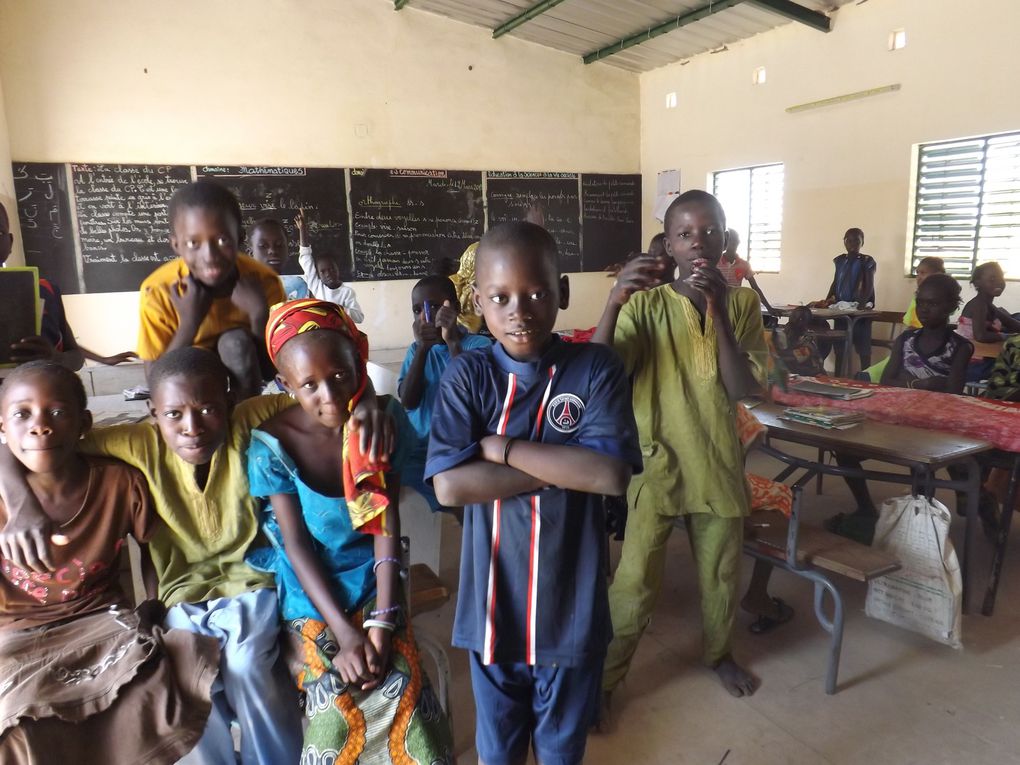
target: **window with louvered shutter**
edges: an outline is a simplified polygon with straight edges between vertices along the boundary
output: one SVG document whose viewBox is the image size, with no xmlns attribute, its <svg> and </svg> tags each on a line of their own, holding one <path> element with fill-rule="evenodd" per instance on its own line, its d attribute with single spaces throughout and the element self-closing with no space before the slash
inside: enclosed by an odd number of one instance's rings
<svg viewBox="0 0 1020 765">
<path fill-rule="evenodd" d="M 756 272 L 779 272 L 781 263 L 781 247 L 783 200 L 784 165 L 780 163 L 721 171 L 712 173 L 713 194 L 718 198 L 726 214 L 727 226 L 737 231 L 741 239 L 740 255 L 749 261 Z"/>
<path fill-rule="evenodd" d="M 1008 278 L 1020 279 L 1020 132 L 923 144 L 918 147 L 916 186 L 914 192 L 914 220 L 909 262 L 910 272 L 914 274 L 918 260 L 927 256 L 943 257 L 948 272 L 959 277 L 969 277 L 975 266 L 988 261 L 998 261 Z"/>
</svg>

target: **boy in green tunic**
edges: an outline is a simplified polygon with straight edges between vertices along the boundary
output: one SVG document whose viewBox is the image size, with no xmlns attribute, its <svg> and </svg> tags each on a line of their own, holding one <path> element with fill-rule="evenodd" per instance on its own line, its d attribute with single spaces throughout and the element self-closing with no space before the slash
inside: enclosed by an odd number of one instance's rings
<svg viewBox="0 0 1020 765">
<path fill-rule="evenodd" d="M 654 288 L 660 275 L 674 266 L 668 260 L 646 255 L 633 259 L 621 270 L 592 341 L 615 346 L 633 380 L 633 401 L 644 460 L 644 473 L 633 477 L 628 494 L 630 511 L 621 560 L 609 593 L 614 637 L 605 662 L 603 685 L 606 698 L 622 680 L 653 610 L 661 585 L 668 538 L 678 516 L 684 517 L 697 570 L 702 608 L 704 659 L 733 696 L 751 695 L 758 681 L 732 658 L 731 648 L 742 547 L 743 518 L 749 511 L 749 498 L 743 471 L 743 455 L 735 424 L 735 401 L 759 390 L 765 376 L 767 352 L 757 294 L 749 288 L 729 288 L 716 266 L 726 245 L 725 214 L 714 196 L 699 190 L 684 193 L 670 205 L 665 217 L 665 245 L 678 270 L 678 278 L 670 284 Z"/>
</svg>

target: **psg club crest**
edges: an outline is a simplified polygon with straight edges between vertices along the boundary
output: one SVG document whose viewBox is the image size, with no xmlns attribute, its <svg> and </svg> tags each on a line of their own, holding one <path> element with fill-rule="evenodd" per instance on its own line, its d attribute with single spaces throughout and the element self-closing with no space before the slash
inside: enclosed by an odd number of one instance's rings
<svg viewBox="0 0 1020 765">
<path fill-rule="evenodd" d="M 579 427 L 580 421 L 585 408 L 584 402 L 574 394 L 564 393 L 554 397 L 547 407 L 547 419 L 550 426 L 562 433 L 572 433 Z"/>
</svg>

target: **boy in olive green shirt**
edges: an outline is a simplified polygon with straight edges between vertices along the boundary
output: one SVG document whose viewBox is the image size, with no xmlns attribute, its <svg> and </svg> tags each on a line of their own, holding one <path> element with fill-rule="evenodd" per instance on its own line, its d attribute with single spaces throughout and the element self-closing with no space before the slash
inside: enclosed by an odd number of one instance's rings
<svg viewBox="0 0 1020 765">
<path fill-rule="evenodd" d="M 633 403 L 644 460 L 644 472 L 632 480 L 628 495 L 630 507 L 622 557 L 609 593 L 614 636 L 605 664 L 603 686 L 606 697 L 622 681 L 660 591 L 668 537 L 678 516 L 685 518 L 698 576 L 702 610 L 704 658 L 733 696 L 752 695 L 757 680 L 733 660 L 731 648 L 742 547 L 743 516 L 749 512 L 749 498 L 744 477 L 742 448 L 736 431 L 734 406 L 738 400 L 758 390 L 765 377 L 767 353 L 758 298 L 751 288 L 729 288 L 716 266 L 725 246 L 726 219 L 717 199 L 703 191 L 690 191 L 677 198 L 665 213 L 665 249 L 674 261 L 648 255 L 632 259 L 620 272 L 593 340 L 615 346 L 633 381 Z M 655 288 L 661 275 L 674 267 L 679 270 L 676 282 Z"/>
</svg>

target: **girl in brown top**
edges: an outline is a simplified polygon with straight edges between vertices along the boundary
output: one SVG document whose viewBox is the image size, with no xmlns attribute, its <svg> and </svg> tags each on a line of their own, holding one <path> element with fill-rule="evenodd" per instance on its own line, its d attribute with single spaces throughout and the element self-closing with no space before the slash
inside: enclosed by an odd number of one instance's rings
<svg viewBox="0 0 1020 765">
<path fill-rule="evenodd" d="M 21 463 L 29 487 L 58 531 L 52 537 L 52 570 L 35 571 L 20 567 L 0 552 L 0 763 L 19 765 L 31 763 L 174 763 L 193 748 L 203 732 L 210 708 L 210 687 L 218 666 L 217 641 L 174 629 L 166 633 L 152 626 L 143 608 L 133 612 L 119 583 L 119 556 L 128 533 L 144 545 L 156 529 L 157 517 L 151 508 L 144 478 L 135 470 L 119 462 L 79 455 L 76 444 L 91 425 L 84 388 L 76 374 L 53 362 L 39 361 L 19 366 L 0 387 L 0 443 L 0 459 Z M 0 502 L 0 529 L 7 521 L 6 507 Z"/>
</svg>

